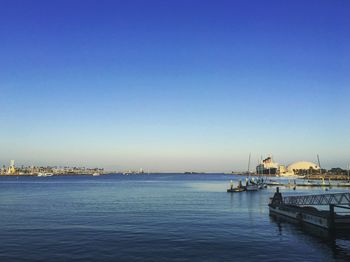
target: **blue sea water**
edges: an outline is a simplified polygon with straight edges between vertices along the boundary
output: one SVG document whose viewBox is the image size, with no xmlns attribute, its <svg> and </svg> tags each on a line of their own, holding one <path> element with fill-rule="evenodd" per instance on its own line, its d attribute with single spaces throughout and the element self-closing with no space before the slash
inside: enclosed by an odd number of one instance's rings
<svg viewBox="0 0 350 262">
<path fill-rule="evenodd" d="M 269 216 L 267 204 L 275 189 L 270 188 L 256 192 L 230 193 L 225 192 L 230 180 L 238 181 L 238 177 L 222 174 L 187 175 L 181 174 L 146 174 L 133 176 L 109 175 L 96 177 L 88 176 L 20 177 L 0 177 L 0 261 L 350 261 L 350 241 L 325 239 L 306 231 L 298 226 L 274 219 Z M 310 189 L 297 189 L 297 193 L 290 189 L 282 189 L 282 194 L 310 193 Z"/>
</svg>

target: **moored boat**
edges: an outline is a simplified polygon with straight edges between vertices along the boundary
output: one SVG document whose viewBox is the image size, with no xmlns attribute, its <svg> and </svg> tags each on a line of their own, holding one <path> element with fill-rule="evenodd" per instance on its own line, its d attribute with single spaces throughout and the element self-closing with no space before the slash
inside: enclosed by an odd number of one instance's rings
<svg viewBox="0 0 350 262">
<path fill-rule="evenodd" d="M 243 187 L 241 188 L 237 187 L 235 188 L 231 188 L 227 189 L 227 192 L 233 193 L 246 191 L 247 190 Z"/>
<path fill-rule="evenodd" d="M 256 191 L 260 188 L 259 187 L 258 185 L 248 184 L 246 187 L 246 191 Z"/>
<path fill-rule="evenodd" d="M 228 191 L 226 192 L 233 193 L 246 191 L 246 189 L 243 185 L 242 187 L 242 184 L 241 180 L 239 180 L 238 185 L 237 187 L 233 187 L 233 182 L 231 179 L 230 184 L 230 188 L 226 190 Z"/>
<path fill-rule="evenodd" d="M 53 176 L 53 173 L 38 173 L 37 176 L 40 177 L 49 177 Z"/>
</svg>

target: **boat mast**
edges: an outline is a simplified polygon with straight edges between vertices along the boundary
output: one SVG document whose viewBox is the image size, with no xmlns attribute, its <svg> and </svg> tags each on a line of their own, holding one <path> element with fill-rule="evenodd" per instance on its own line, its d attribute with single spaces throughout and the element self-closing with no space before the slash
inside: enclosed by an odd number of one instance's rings
<svg viewBox="0 0 350 262">
<path fill-rule="evenodd" d="M 319 156 L 317 153 L 317 157 L 320 170 L 320 176 L 322 176 L 322 169 L 320 163 Z"/>
<path fill-rule="evenodd" d="M 248 173 L 250 177 L 250 165 L 251 153 L 249 153 L 248 167 Z"/>
</svg>

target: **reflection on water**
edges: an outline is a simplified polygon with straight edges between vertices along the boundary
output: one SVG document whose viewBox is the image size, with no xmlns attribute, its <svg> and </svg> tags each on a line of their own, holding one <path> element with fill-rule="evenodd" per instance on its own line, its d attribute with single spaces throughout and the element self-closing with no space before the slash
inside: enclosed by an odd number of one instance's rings
<svg viewBox="0 0 350 262">
<path fill-rule="evenodd" d="M 295 222 L 295 220 L 289 219 L 287 217 L 283 217 L 276 215 L 272 215 L 274 216 L 270 216 L 271 222 L 277 226 L 280 235 L 286 235 L 291 234 L 297 238 L 308 239 L 308 243 L 313 244 L 321 243 L 332 252 L 334 258 L 338 258 L 346 261 L 350 261 L 350 242 L 349 244 L 350 237 L 349 232 L 339 232 L 338 234 L 334 234 L 327 230 L 319 227 L 307 224 L 300 225 Z"/>
<path fill-rule="evenodd" d="M 18 179 L 5 177 L 0 177 L 0 223 L 1 227 L 0 242 L 0 261 L 92 261 L 97 259 L 101 261 L 253 261 L 340 261 L 349 259 L 349 240 L 336 240 L 330 241 L 315 237 L 299 228 L 284 222 L 272 220 L 269 215 L 267 204 L 275 189 L 270 188 L 255 192 L 226 193 L 231 178 L 236 183 L 241 177 L 226 175 L 158 175 L 123 176 L 119 175 L 92 177 L 60 177 L 40 178 L 22 177 Z M 283 194 L 307 193 L 306 189 L 291 190 L 287 188 L 281 188 Z"/>
<path fill-rule="evenodd" d="M 221 193 L 226 192 L 227 184 L 228 183 L 222 182 L 205 182 L 199 183 L 201 182 L 198 182 L 194 183 L 188 183 L 187 186 L 191 187 L 195 190 L 201 191 L 212 192 L 216 192 Z"/>
</svg>

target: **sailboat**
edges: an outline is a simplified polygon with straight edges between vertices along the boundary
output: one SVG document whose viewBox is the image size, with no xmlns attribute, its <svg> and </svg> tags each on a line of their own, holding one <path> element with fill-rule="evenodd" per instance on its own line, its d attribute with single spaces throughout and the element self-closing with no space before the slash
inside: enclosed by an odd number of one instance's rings
<svg viewBox="0 0 350 262">
<path fill-rule="evenodd" d="M 255 183 L 254 178 L 253 180 L 250 176 L 250 167 L 251 153 L 249 154 L 248 167 L 248 172 L 249 180 L 247 177 L 246 182 L 246 187 L 245 185 L 246 191 L 256 191 L 260 188 L 259 187 L 257 183 Z"/>
<path fill-rule="evenodd" d="M 246 191 L 257 191 L 259 189 L 259 185 L 251 183 L 251 181 L 247 181 L 246 184 Z"/>
</svg>

